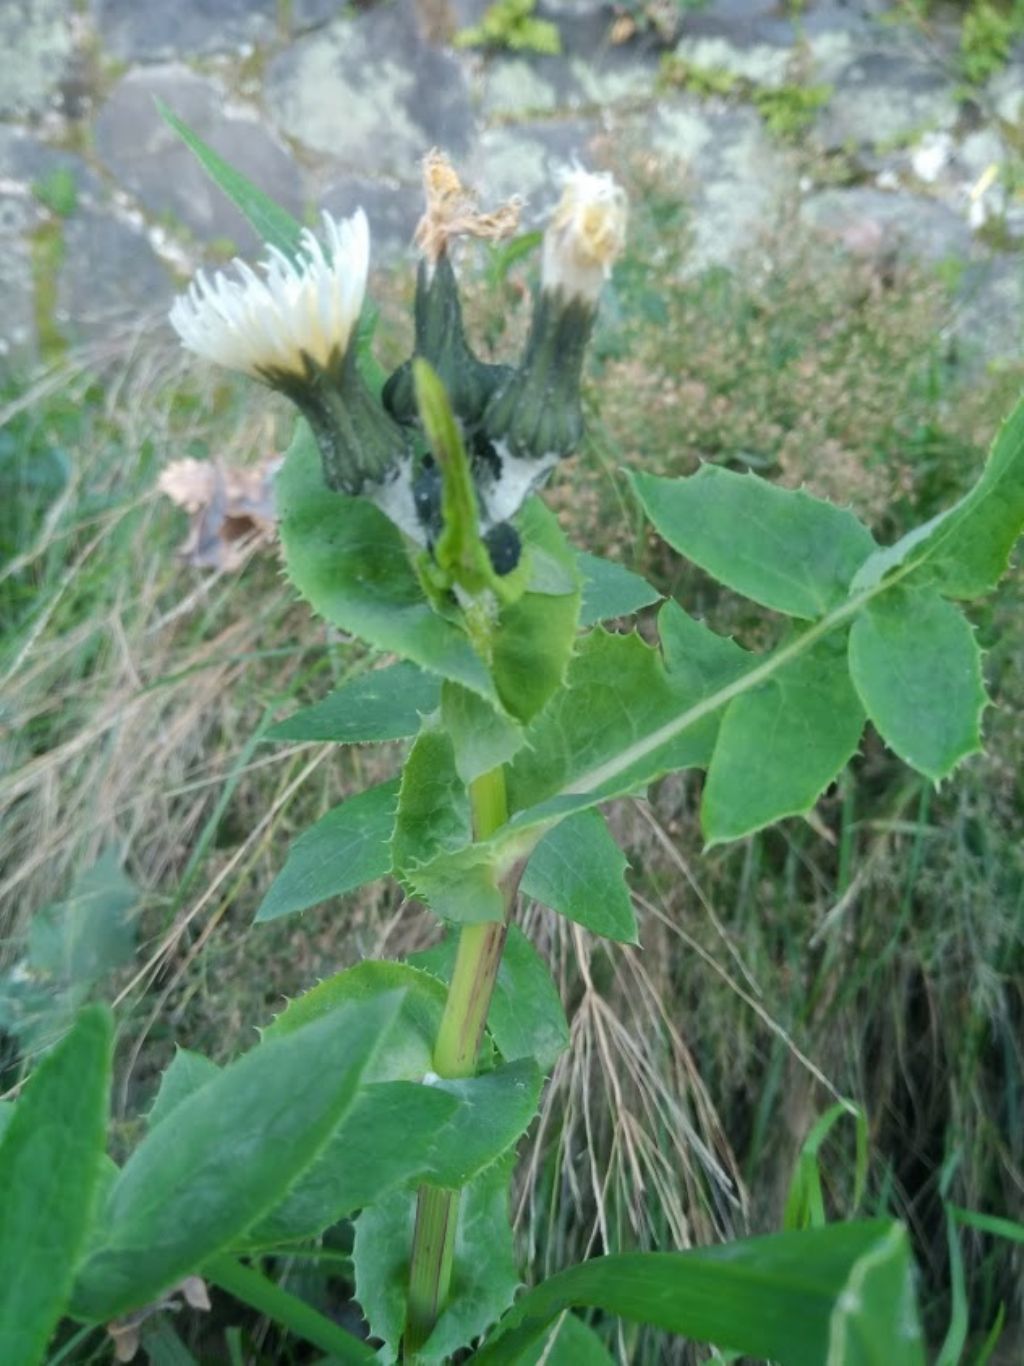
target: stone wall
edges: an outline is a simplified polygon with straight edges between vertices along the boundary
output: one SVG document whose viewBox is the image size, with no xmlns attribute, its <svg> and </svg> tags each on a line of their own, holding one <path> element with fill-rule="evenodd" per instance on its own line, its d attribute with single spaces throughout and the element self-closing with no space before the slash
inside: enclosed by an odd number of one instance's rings
<svg viewBox="0 0 1024 1366">
<path fill-rule="evenodd" d="M 1013 191 L 1024 143 L 1024 52 L 981 89 L 966 91 L 959 80 L 955 21 L 909 25 L 906 8 L 889 13 L 869 0 L 820 0 L 796 14 L 770 0 L 718 0 L 684 12 L 672 38 L 651 28 L 618 43 L 614 7 L 597 0 L 543 0 L 539 11 L 559 25 L 561 56 L 475 52 L 453 47 L 451 36 L 487 8 L 483 0 L 173 0 L 2 0 L 0 15 L 0 357 L 22 368 L 49 341 L 100 338 L 164 306 L 196 261 L 258 250 L 252 232 L 161 120 L 154 100 L 165 101 L 223 155 L 297 215 L 368 209 L 378 260 L 406 251 L 418 210 L 418 159 L 431 145 L 443 145 L 484 195 L 525 194 L 528 220 L 545 212 L 559 169 L 634 148 L 655 152 L 690 200 L 694 237 L 690 268 L 731 263 L 755 241 L 783 204 L 854 251 L 910 254 L 954 269 L 962 290 L 955 323 L 982 357 L 1016 355 L 1020 351 L 1022 295 L 1018 238 L 1024 234 L 1024 203 Z M 799 91 L 819 92 L 804 111 Z"/>
</svg>

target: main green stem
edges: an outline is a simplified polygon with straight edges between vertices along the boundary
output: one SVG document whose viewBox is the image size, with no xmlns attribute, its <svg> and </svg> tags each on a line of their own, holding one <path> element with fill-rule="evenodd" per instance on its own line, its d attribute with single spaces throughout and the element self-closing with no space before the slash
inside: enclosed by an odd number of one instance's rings
<svg viewBox="0 0 1024 1366">
<path fill-rule="evenodd" d="M 473 1076 L 506 937 L 509 896 L 503 921 L 466 925 L 461 930 L 449 991 L 433 1054 L 433 1070 L 444 1079 Z M 458 1216 L 459 1193 L 424 1185 L 419 1193 L 411 1259 L 404 1352 L 406 1361 L 411 1361 L 426 1341 L 447 1300 L 451 1281 Z M 500 767 L 480 776 L 469 786 L 475 840 L 485 840 L 508 820 L 504 769 Z"/>
</svg>

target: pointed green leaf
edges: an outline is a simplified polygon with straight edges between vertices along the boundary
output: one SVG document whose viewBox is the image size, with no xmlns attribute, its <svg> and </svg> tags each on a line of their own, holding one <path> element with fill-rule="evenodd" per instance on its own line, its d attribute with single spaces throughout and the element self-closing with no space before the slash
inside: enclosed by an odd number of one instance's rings
<svg viewBox="0 0 1024 1366">
<path fill-rule="evenodd" d="M 422 716 L 436 710 L 442 693 L 440 680 L 412 663 L 402 661 L 383 668 L 370 670 L 330 694 L 321 701 L 290 716 L 267 731 L 265 738 L 272 741 L 331 741 L 349 744 L 393 740 L 415 735 L 420 726 Z"/>
<path fill-rule="evenodd" d="M 579 624 L 585 628 L 600 622 L 630 615 L 658 601 L 661 595 L 646 580 L 615 562 L 583 552 L 577 552 L 577 563 L 583 577 L 582 599 Z"/>
<path fill-rule="evenodd" d="M 544 557 L 560 572 L 570 591 L 550 592 L 529 591 L 515 601 L 503 607 L 493 645 L 492 665 L 495 683 L 504 706 L 511 715 L 528 722 L 563 683 L 576 636 L 580 607 L 580 590 L 576 557 L 554 515 L 539 498 L 530 498 L 516 519 L 526 553 Z"/>
<path fill-rule="evenodd" d="M 431 1066 L 433 1048 L 447 996 L 445 988 L 435 977 L 408 964 L 377 960 L 363 961 L 321 982 L 288 1004 L 263 1033 L 267 1039 L 289 1034 L 306 1025 L 325 1018 L 348 1003 L 373 1001 L 398 991 L 402 992 L 402 1003 L 377 1054 L 366 1070 L 365 1081 L 420 1080 Z"/>
<path fill-rule="evenodd" d="M 147 1117 L 148 1128 L 152 1129 L 168 1117 L 177 1106 L 207 1083 L 220 1074 L 221 1068 L 211 1060 L 202 1055 L 179 1047 L 162 1075 L 158 1091 Z"/>
<path fill-rule="evenodd" d="M 600 812 L 594 809 L 572 814 L 543 837 L 530 857 L 521 884 L 522 893 L 596 933 L 624 943 L 637 943 L 637 926 L 630 893 L 624 878 L 627 861 L 610 833 Z"/>
<path fill-rule="evenodd" d="M 262 923 L 311 907 L 387 875 L 391 868 L 390 838 L 394 827 L 399 784 L 397 779 L 366 790 L 334 808 L 294 841 L 282 869 L 268 891 L 256 914 L 255 923 Z"/>
<path fill-rule="evenodd" d="M 525 1131 L 536 1114 L 542 1081 L 539 1069 L 533 1058 L 522 1058 L 472 1078 L 454 1080 L 437 1078 L 430 1084 L 460 1101 L 459 1107 L 436 1136 L 428 1165 L 422 1170 L 422 1178 L 433 1185 L 454 1190 L 462 1187 L 510 1147 Z"/>
<path fill-rule="evenodd" d="M 499 1161 L 482 1174 L 460 1196 L 451 1299 L 416 1361 L 425 1364 L 444 1361 L 486 1331 L 509 1305 L 519 1283 L 509 1218 L 509 1163 Z M 386 1342 L 379 1360 L 395 1362 L 404 1326 L 411 1246 L 416 1203 L 415 1192 L 397 1192 L 362 1213 L 357 1221 L 354 1250 L 356 1295 L 374 1335 Z"/>
<path fill-rule="evenodd" d="M 702 828 L 709 844 L 739 838 L 786 816 L 806 813 L 856 752 L 864 725 L 864 711 L 849 676 L 846 658 L 828 639 L 792 661 L 759 686 L 732 701 L 725 711 L 707 778 L 702 801 Z"/>
<path fill-rule="evenodd" d="M 334 493 L 324 485 L 319 455 L 306 423 L 300 422 L 276 483 L 282 542 L 290 578 L 301 595 L 330 623 L 356 635 L 378 649 L 403 656 L 435 674 L 455 680 L 498 705 L 498 698 L 484 662 L 477 656 L 462 629 L 431 610 L 411 563 L 401 533 L 370 501 Z"/>
<path fill-rule="evenodd" d="M 235 204 L 261 238 L 290 258 L 294 258 L 298 252 L 302 227 L 291 215 L 222 158 L 161 101 L 157 98 L 156 103 L 161 116 L 191 150 L 212 180 Z"/>
<path fill-rule="evenodd" d="M 291 1034 L 266 1041 L 230 1065 L 176 1108 L 174 1122 L 157 1125 L 134 1151 L 114 1182 L 101 1217 L 102 1239 L 80 1269 L 73 1296 L 73 1312 L 88 1321 L 103 1322 L 149 1302 L 185 1275 L 201 1270 L 202 1263 L 231 1244 L 280 1200 L 293 1181 L 314 1162 L 354 1099 L 360 1077 L 396 1015 L 402 997 L 397 994 L 351 1004 Z"/>
<path fill-rule="evenodd" d="M 568 1046 L 569 1032 L 559 993 L 546 964 L 526 935 L 514 923 L 509 928 L 487 1021 L 488 1031 L 505 1060 L 534 1057 L 543 1072 L 548 1073 Z M 451 934 L 436 946 L 411 958 L 410 963 L 435 974 L 446 982 L 450 981 L 457 945 L 456 935 Z"/>
<path fill-rule="evenodd" d="M 797 1233 L 786 1233 L 678 1253 L 627 1254 L 595 1258 L 554 1276 L 522 1297 L 474 1358 L 475 1366 L 514 1366 L 557 1314 L 571 1307 L 596 1307 L 634 1322 L 647 1323 L 696 1342 L 706 1342 L 756 1359 L 777 1361 L 782 1366 L 923 1366 L 924 1352 L 913 1296 L 913 1270 L 906 1231 L 899 1225 L 879 1221 L 833 1225 Z"/>
<path fill-rule="evenodd" d="M 442 1091 L 409 1081 L 376 1082 L 364 1087 L 312 1168 L 303 1174 L 281 1202 L 241 1239 L 234 1250 L 243 1251 L 276 1247 L 317 1237 L 342 1219 L 375 1202 L 394 1189 L 411 1183 L 428 1166 L 437 1134 L 459 1107 L 459 1099 Z"/>
<path fill-rule="evenodd" d="M 517 1358 L 516 1366 L 615 1366 L 615 1361 L 596 1332 L 575 1315 L 568 1312 L 552 1324 L 548 1332 Z"/>
<path fill-rule="evenodd" d="M 987 701 L 981 670 L 981 656 L 971 628 L 959 609 L 933 590 L 897 588 L 873 601 L 855 621 L 850 635 L 849 658 L 851 674 L 868 715 L 888 746 L 903 760 L 935 781 L 947 776 L 963 757 L 981 748 L 981 717 Z"/>
<path fill-rule="evenodd" d="M 1000 427 L 981 477 L 959 502 L 922 527 L 915 528 L 894 545 L 877 551 L 862 567 L 854 582 L 854 590 L 872 588 L 893 570 L 902 569 L 915 585 L 931 585 L 947 596 L 971 599 L 992 590 L 1006 571 L 1011 550 L 1024 528 L 1024 400 Z"/>
<path fill-rule="evenodd" d="M 441 722 L 453 742 L 455 767 L 462 782 L 467 785 L 479 776 L 509 761 L 523 744 L 523 730 L 521 725 L 495 709 L 482 698 L 457 684 L 447 681 L 441 686 Z"/>
<path fill-rule="evenodd" d="M 674 602 L 663 605 L 658 618 L 665 658 L 636 635 L 611 634 L 598 627 L 581 639 L 570 668 L 568 684 L 527 730 L 527 743 L 509 770 L 509 792 L 516 811 L 557 795 L 587 794 L 591 805 L 641 788 L 668 771 L 708 764 L 717 734 L 718 716 L 711 712 L 672 734 L 667 730 L 676 717 L 755 667 L 759 659 L 690 618 Z M 630 748 L 640 740 L 635 759 L 630 759 Z"/>
<path fill-rule="evenodd" d="M 459 1082 L 433 1078 L 429 1086 L 385 1088 L 372 1083 L 400 1081 L 420 1083 L 431 1067 L 432 1052 L 447 994 L 445 986 L 433 975 L 411 965 L 367 960 L 325 981 L 290 1004 L 265 1033 L 268 1039 L 290 1034 L 354 1002 L 368 1002 L 400 988 L 404 993 L 401 1007 L 366 1074 L 367 1085 L 316 1164 L 248 1240 L 247 1246 L 312 1235 L 397 1182 L 427 1182 L 446 1187 L 459 1187 L 503 1153 L 527 1127 L 536 1111 L 542 1077 L 532 1057 Z M 422 1099 L 424 1091 L 448 1098 L 442 1103 Z M 314 1230 L 307 1221 L 326 1215 Z"/>
<path fill-rule="evenodd" d="M 456 770 L 452 737 L 428 719 L 414 743 L 404 768 L 392 847 L 395 874 L 411 894 L 423 898 L 440 917 L 460 923 L 502 919 L 505 905 L 490 868 L 482 867 L 479 876 L 431 879 L 423 870 L 443 861 L 448 852 L 461 850 L 472 842 L 472 824 L 468 794 Z"/>
<path fill-rule="evenodd" d="M 404 880 L 409 869 L 428 861 L 446 847 L 458 848 L 473 836 L 468 794 L 464 783 L 457 772 L 452 738 L 441 726 L 437 718 L 426 718 L 409 753 L 403 770 L 392 843 L 394 869 L 398 877 Z"/>
<path fill-rule="evenodd" d="M 768 608 L 812 621 L 845 600 L 854 574 L 876 548 L 872 536 L 851 512 L 802 492 L 780 488 L 752 474 L 740 475 L 715 465 L 703 465 L 697 473 L 685 479 L 670 479 L 635 472 L 631 477 L 645 511 L 660 535 L 674 548 L 732 589 Z"/>
<path fill-rule="evenodd" d="M 36 1366 L 64 1308 L 72 1283 L 75 1266 L 86 1240 L 103 1156 L 110 1080 L 112 1029 L 109 1011 L 96 1005 L 83 1011 L 68 1034 L 38 1065 L 6 1126 L 0 1146 L 0 1360 L 7 1366 Z"/>
</svg>

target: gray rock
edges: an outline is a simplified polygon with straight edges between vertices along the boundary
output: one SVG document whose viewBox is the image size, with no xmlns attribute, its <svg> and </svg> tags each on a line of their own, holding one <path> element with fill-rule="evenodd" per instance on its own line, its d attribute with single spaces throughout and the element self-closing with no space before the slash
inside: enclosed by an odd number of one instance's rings
<svg viewBox="0 0 1024 1366">
<path fill-rule="evenodd" d="M 790 155 L 768 136 L 757 113 L 748 108 L 710 108 L 693 99 L 683 98 L 663 102 L 655 111 L 649 131 L 650 144 L 658 154 L 682 163 L 690 188 L 693 241 L 689 262 L 695 271 L 712 264 L 730 264 L 759 237 L 794 184 Z"/>
<path fill-rule="evenodd" d="M 825 68 L 822 78 L 834 87 L 831 97 L 817 119 L 817 134 L 827 149 L 856 147 L 880 148 L 919 136 L 922 132 L 950 129 L 957 123 L 958 107 L 952 83 L 939 67 L 916 53 L 897 51 L 895 47 L 858 53 L 844 64 L 837 59 L 835 68 Z"/>
<path fill-rule="evenodd" d="M 1001 166 L 1008 160 L 1009 150 L 1004 140 L 995 129 L 987 127 L 977 129 L 965 137 L 959 147 L 957 158 L 965 173 L 972 181 L 976 181 L 993 164 Z"/>
<path fill-rule="evenodd" d="M 953 334 L 961 344 L 962 359 L 967 366 L 1010 360 L 1019 362 L 1024 351 L 1024 272 L 1019 256 L 999 256 L 976 264 L 968 269 L 961 284 L 953 322 Z"/>
<path fill-rule="evenodd" d="M 735 77 L 752 82 L 759 86 L 778 87 L 786 82 L 792 57 L 792 50 L 789 46 L 755 42 L 737 44 L 722 36 L 696 36 L 682 38 L 675 48 L 675 56 L 697 68 L 722 70 Z"/>
<path fill-rule="evenodd" d="M 65 224 L 65 257 L 58 284 L 57 321 L 72 342 L 103 336 L 165 309 L 172 297 L 172 283 L 143 232 L 102 212 L 84 211 Z"/>
<path fill-rule="evenodd" d="M 465 78 L 457 58 L 426 41 L 413 0 L 399 0 L 332 24 L 301 39 L 272 61 L 266 73 L 265 98 L 271 114 L 287 134 L 347 169 L 415 178 L 420 157 L 435 144 L 457 157 L 466 155 L 476 134 Z"/>
<path fill-rule="evenodd" d="M 346 0 L 291 0 L 290 13 L 290 26 L 293 34 L 301 33 L 339 18 L 346 8 Z"/>
<path fill-rule="evenodd" d="M 1020 124 L 1024 118 L 1024 65 L 1016 59 L 995 76 L 989 84 L 989 96 L 996 112 L 1000 118 L 1012 124 Z"/>
<path fill-rule="evenodd" d="M 825 190 L 809 197 L 800 208 L 805 221 L 826 231 L 851 250 L 863 255 L 875 256 L 896 255 L 929 263 L 968 258 L 971 250 L 971 235 L 965 216 L 937 200 L 904 192 L 892 193 L 871 187 Z"/>
<path fill-rule="evenodd" d="M 305 195 L 302 174 L 283 146 L 251 112 L 229 106 L 224 91 L 211 80 L 199 77 L 178 64 L 133 70 L 117 86 L 95 121 L 95 145 L 101 160 L 150 215 L 185 225 L 201 244 L 214 238 L 227 239 L 250 251 L 260 240 L 224 193 L 209 178 L 191 152 L 163 120 L 154 104 L 154 96 L 163 101 L 220 155 L 277 202 L 299 217 L 303 211 Z"/>
<path fill-rule="evenodd" d="M 15 181 L 31 192 L 34 187 L 44 191 L 47 184 L 59 171 L 67 174 L 74 183 L 76 204 L 97 204 L 105 198 L 105 190 L 100 179 L 89 165 L 78 155 L 47 145 L 15 125 L 0 126 L 0 180 Z"/>
<path fill-rule="evenodd" d="M 528 53 L 491 55 L 485 62 L 480 80 L 481 107 L 486 116 L 527 117 L 548 110 L 575 111 L 644 100 L 653 95 L 661 53 L 652 36 L 617 46 L 610 41 L 609 13 L 592 5 L 562 16 L 557 23 L 564 50 L 558 55 Z"/>
<path fill-rule="evenodd" d="M 564 67 L 554 67 L 549 60 L 532 60 L 525 56 L 507 56 L 493 59 L 487 62 L 480 76 L 480 104 L 483 114 L 489 118 L 527 119 L 538 114 L 556 112 L 567 100 L 563 77 Z"/>
<path fill-rule="evenodd" d="M 340 178 L 327 187 L 320 197 L 320 206 L 338 217 L 347 216 L 360 206 L 366 211 L 371 230 L 371 260 L 375 264 L 399 258 L 408 251 L 422 210 L 422 193 L 418 186 L 384 182 L 353 175 Z"/>
<path fill-rule="evenodd" d="M 41 113 L 58 101 L 58 86 L 72 55 L 70 18 L 73 7 L 67 0 L 4 0 L 0 7 L 0 96 L 0 116 Z"/>
<path fill-rule="evenodd" d="M 0 313 L 0 378 L 15 375 L 30 366 L 36 355 L 35 306 L 31 250 L 28 234 L 42 219 L 41 211 L 26 191 L 19 187 L 7 187 L 0 180 L 0 298 L 4 299 Z"/>
<path fill-rule="evenodd" d="M 495 127 L 483 133 L 467 179 L 480 193 L 482 206 L 487 208 L 514 195 L 524 198 L 523 226 L 532 227 L 541 223 L 560 196 L 563 175 L 577 165 L 591 168 L 590 145 L 600 130 L 596 122 L 582 118 L 554 122 L 548 121 Z"/>
<path fill-rule="evenodd" d="M 163 0 L 159 3 L 147 3 L 143 0 L 92 0 L 92 14 L 104 51 L 109 55 L 125 61 L 157 61 L 183 56 L 229 52 L 249 44 L 271 41 L 277 33 L 278 0 Z"/>
</svg>

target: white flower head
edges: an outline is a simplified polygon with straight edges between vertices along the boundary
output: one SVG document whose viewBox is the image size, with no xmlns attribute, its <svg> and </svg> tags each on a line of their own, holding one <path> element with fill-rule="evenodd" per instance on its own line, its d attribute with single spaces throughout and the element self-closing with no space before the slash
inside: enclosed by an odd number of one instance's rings
<svg viewBox="0 0 1024 1366">
<path fill-rule="evenodd" d="M 625 192 L 608 173 L 595 174 L 578 169 L 568 175 L 562 196 L 545 234 L 542 265 L 542 285 L 545 290 L 560 290 L 570 298 L 578 297 L 595 304 L 602 284 L 625 245 L 627 202 Z"/>
<path fill-rule="evenodd" d="M 325 246 L 308 228 L 302 231 L 299 254 L 294 262 L 273 246 L 257 272 L 239 259 L 232 263 L 238 279 L 218 272 L 211 282 L 201 270 L 185 295 L 179 297 L 170 311 L 170 322 L 187 348 L 218 364 L 273 383 L 275 378 L 304 377 L 309 363 L 326 370 L 343 359 L 362 310 L 369 266 L 369 228 L 362 208 L 341 222 L 323 212 Z"/>
</svg>

